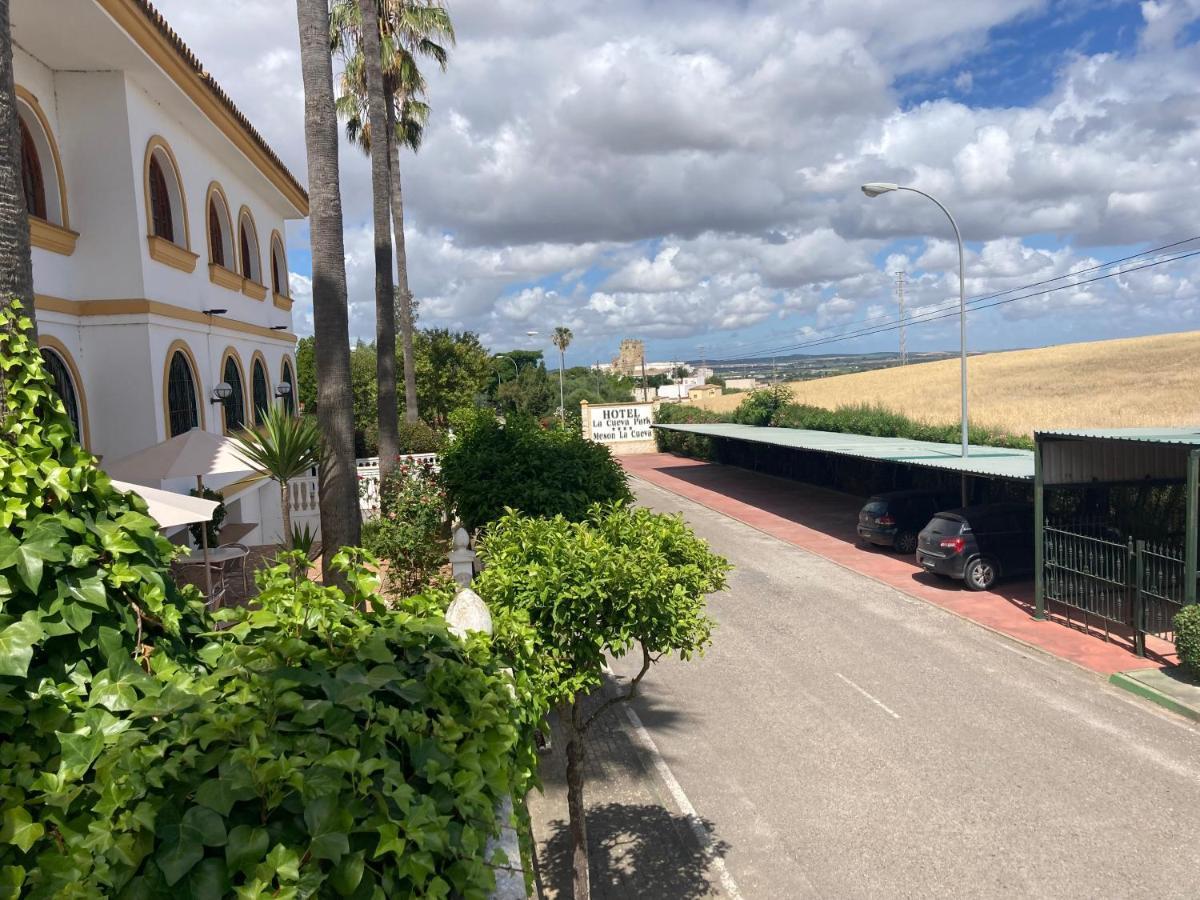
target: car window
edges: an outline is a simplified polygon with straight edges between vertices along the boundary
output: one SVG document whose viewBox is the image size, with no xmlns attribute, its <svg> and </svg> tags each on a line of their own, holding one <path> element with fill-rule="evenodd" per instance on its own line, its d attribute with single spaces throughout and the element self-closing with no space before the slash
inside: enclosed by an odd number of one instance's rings
<svg viewBox="0 0 1200 900">
<path fill-rule="evenodd" d="M 937 535 L 957 535 L 961 532 L 963 523 L 959 520 L 945 518 L 936 515 L 930 522 L 927 527 L 930 532 Z"/>
<path fill-rule="evenodd" d="M 876 515 L 882 514 L 886 512 L 888 508 L 887 502 L 880 500 L 871 500 L 864 506 L 862 511 L 869 514 Z"/>
</svg>

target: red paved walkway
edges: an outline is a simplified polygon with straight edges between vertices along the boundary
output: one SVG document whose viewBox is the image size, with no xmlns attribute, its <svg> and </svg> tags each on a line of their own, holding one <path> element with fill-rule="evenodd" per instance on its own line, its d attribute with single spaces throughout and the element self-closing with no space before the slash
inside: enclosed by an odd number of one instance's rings
<svg viewBox="0 0 1200 900">
<path fill-rule="evenodd" d="M 1052 619 L 1040 622 L 1033 619 L 1033 586 L 1031 581 L 1004 581 L 992 592 L 972 592 L 951 581 L 924 573 L 911 557 L 901 557 L 887 550 L 865 548 L 858 543 L 855 528 L 861 500 L 844 494 L 744 470 L 666 454 L 649 454 L 620 458 L 629 473 L 788 542 L 1029 645 L 1103 675 L 1174 661 L 1169 643 L 1152 642 L 1150 659 L 1139 659 L 1132 651 L 1126 636 L 1116 635 L 1106 642 L 1100 634 L 1085 632 L 1076 617 L 1067 628 L 1065 615 L 1050 609 Z"/>
</svg>

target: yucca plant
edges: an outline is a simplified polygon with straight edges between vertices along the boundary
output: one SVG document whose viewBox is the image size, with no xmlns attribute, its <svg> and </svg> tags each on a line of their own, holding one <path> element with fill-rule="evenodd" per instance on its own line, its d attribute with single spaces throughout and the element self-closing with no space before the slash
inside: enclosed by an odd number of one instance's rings
<svg viewBox="0 0 1200 900">
<path fill-rule="evenodd" d="M 264 421 L 254 429 L 245 429 L 233 438 L 240 454 L 252 468 L 276 481 L 280 486 L 281 503 L 283 519 L 283 540 L 286 548 L 292 548 L 293 536 L 288 481 L 302 475 L 313 467 L 321 464 L 323 456 L 321 434 L 317 421 L 307 418 L 296 418 L 280 408 L 274 407 L 267 411 Z"/>
</svg>

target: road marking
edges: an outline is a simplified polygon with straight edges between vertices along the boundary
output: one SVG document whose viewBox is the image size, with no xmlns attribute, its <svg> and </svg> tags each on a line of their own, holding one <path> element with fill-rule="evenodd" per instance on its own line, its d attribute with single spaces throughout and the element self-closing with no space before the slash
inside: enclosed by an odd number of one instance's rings
<svg viewBox="0 0 1200 900">
<path fill-rule="evenodd" d="M 900 715 L 894 711 L 859 685 L 840 673 L 835 673 L 837 677 L 843 681 L 891 716 L 896 719 L 900 719 Z"/>
<path fill-rule="evenodd" d="M 745 900 L 721 857 L 712 850 L 712 836 L 706 828 L 680 785 L 667 765 L 649 733 L 643 725 L 632 706 L 626 703 L 625 707 L 628 718 L 633 728 L 635 740 L 650 757 L 657 772 L 700 845 L 708 860 L 709 866 L 716 874 L 724 892 L 732 900 Z"/>
</svg>

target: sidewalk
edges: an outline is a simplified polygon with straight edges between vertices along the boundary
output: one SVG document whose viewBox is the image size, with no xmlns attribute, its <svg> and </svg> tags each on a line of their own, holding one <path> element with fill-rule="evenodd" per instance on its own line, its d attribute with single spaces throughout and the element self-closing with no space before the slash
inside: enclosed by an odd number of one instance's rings
<svg viewBox="0 0 1200 900">
<path fill-rule="evenodd" d="M 632 737 L 625 704 L 616 704 L 591 726 L 586 741 L 584 797 L 587 821 L 591 888 L 593 900 L 639 900 L 650 897 L 673 898 L 721 897 L 720 879 L 712 870 L 711 858 L 723 856 L 727 848 L 718 840 L 703 849 L 691 830 L 692 822 L 681 813 L 653 770 L 653 764 Z M 541 756 L 539 770 L 544 790 L 530 792 L 528 802 L 543 900 L 571 897 L 572 862 L 566 795 L 564 744 L 556 727 L 551 751 Z M 712 824 L 700 822 L 708 830 Z"/>
<path fill-rule="evenodd" d="M 912 560 L 884 550 L 860 546 L 855 531 L 859 500 L 843 494 L 742 469 L 666 454 L 624 456 L 620 461 L 630 474 L 687 498 L 769 534 L 1018 641 L 1103 676 L 1141 669 L 1161 669 L 1176 662 L 1172 645 L 1161 641 L 1149 641 L 1147 658 L 1138 658 L 1122 635 L 1116 634 L 1107 642 L 1094 630 L 1084 631 L 1077 612 L 1067 628 L 1066 611 L 1050 610 L 1051 618 L 1041 622 L 1033 619 L 1033 587 L 1030 581 L 1002 582 L 994 591 L 977 593 L 921 571 Z"/>
</svg>

